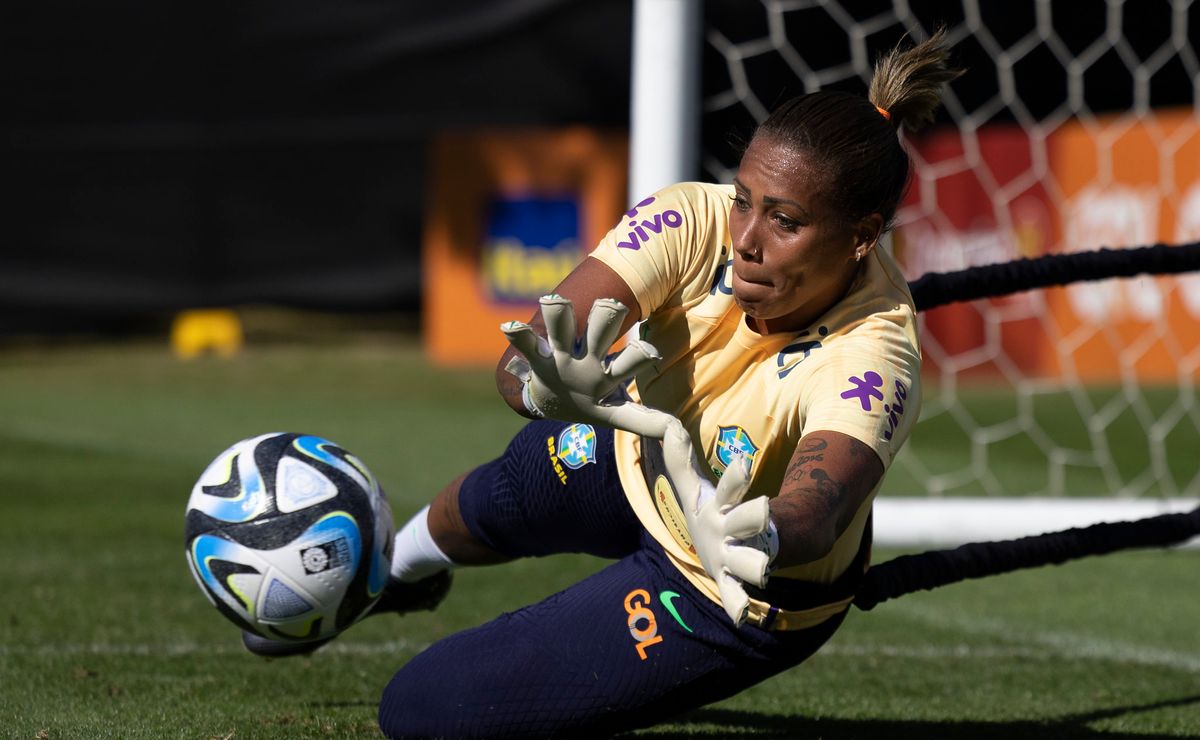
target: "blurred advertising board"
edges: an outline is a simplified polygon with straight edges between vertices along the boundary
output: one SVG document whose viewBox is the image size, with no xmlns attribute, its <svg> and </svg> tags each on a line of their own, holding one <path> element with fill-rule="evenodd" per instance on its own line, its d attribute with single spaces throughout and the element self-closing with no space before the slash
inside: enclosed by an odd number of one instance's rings
<svg viewBox="0 0 1200 740">
<path fill-rule="evenodd" d="M 1017 126 L 995 126 L 980 130 L 974 139 L 967 139 L 955 131 L 939 132 L 920 140 L 914 150 L 914 178 L 901 213 L 904 225 L 894 233 L 895 254 L 910 281 L 930 272 L 949 272 L 1046 253 L 1054 239 L 1054 209 L 1050 195 L 1039 181 L 1021 179 L 1033 166 L 1029 137 Z M 927 374 L 945 370 L 963 377 L 995 375 L 1003 370 L 996 364 L 1008 358 L 1026 370 L 1042 365 L 1046 344 L 1041 338 L 1034 297 L 1026 293 L 1001 298 L 949 305 L 922 313 L 924 366 Z M 993 197 L 997 188 L 1009 185 L 1008 201 L 998 205 Z M 993 320 L 998 314 L 1005 317 L 1000 323 Z"/>
<path fill-rule="evenodd" d="M 914 145 L 917 179 L 904 203 L 903 226 L 896 234 L 896 253 L 910 281 L 930 271 L 942 272 L 1043 254 L 1200 240 L 1200 122 L 1188 112 L 1168 111 L 1147 119 L 1119 117 L 1067 122 L 1037 140 L 1016 125 L 989 126 L 966 138 L 956 131 L 934 133 Z M 924 314 L 926 370 L 934 374 L 943 369 L 965 376 L 994 377 L 1016 369 L 1024 377 L 1069 377 L 1098 382 L 1114 382 L 1132 370 L 1141 381 L 1176 381 L 1181 373 L 1196 376 L 1200 325 L 1200 276 L 1188 275 L 1097 281 L 934 309 Z"/>
<path fill-rule="evenodd" d="M 1062 214 L 1062 251 L 1200 240 L 1200 121 L 1190 112 L 1175 111 L 1134 122 L 1122 118 L 1104 119 L 1090 126 L 1074 125 L 1064 128 L 1053 140 L 1051 165 L 1066 202 Z M 1144 276 L 1074 284 L 1049 296 L 1050 307 L 1069 353 L 1063 353 L 1061 371 L 1086 379 L 1115 379 L 1123 364 L 1133 367 L 1139 379 L 1176 382 L 1182 372 L 1196 377 L 1200 327 L 1200 283 L 1195 273 L 1178 276 Z"/>
<path fill-rule="evenodd" d="M 507 320 L 530 320 L 540 296 L 548 293 L 604 236 L 625 209 L 627 136 L 579 128 L 556 130 L 444 134 L 435 141 L 431 162 L 432 182 L 428 194 L 423 250 L 423 329 L 426 354 L 440 365 L 491 365 L 497 361 L 507 345 L 498 327 Z"/>
</svg>

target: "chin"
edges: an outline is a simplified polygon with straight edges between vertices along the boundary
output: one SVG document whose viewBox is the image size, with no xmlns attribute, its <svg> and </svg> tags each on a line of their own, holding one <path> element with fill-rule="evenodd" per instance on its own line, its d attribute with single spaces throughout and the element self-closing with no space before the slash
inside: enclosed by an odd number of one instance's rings
<svg viewBox="0 0 1200 740">
<path fill-rule="evenodd" d="M 781 310 L 782 306 L 787 301 L 780 301 L 784 296 L 772 285 L 760 283 L 744 282 L 735 274 L 735 278 L 732 285 L 732 296 L 737 306 L 747 315 L 756 319 L 772 319 L 786 313 L 786 309 Z"/>
<path fill-rule="evenodd" d="M 734 300 L 737 306 L 748 316 L 755 319 L 767 319 L 774 318 L 774 312 L 770 310 L 770 303 L 765 304 L 760 302 L 749 301 L 739 296 L 734 293 Z"/>
</svg>

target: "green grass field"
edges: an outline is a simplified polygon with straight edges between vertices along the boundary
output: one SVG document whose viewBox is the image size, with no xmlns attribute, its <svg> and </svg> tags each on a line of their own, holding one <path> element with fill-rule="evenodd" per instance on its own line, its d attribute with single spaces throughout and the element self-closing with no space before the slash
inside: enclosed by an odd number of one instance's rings
<svg viewBox="0 0 1200 740">
<path fill-rule="evenodd" d="M 11 349 L 0 352 L 0 584 L 0 735 L 22 738 L 217 738 L 374 736 L 377 697 L 394 670 L 432 641 L 558 590 L 597 568 L 601 561 L 583 557 L 560 557 L 461 572 L 447 602 L 434 614 L 368 620 L 310 659 L 266 662 L 242 652 L 237 633 L 201 596 L 185 566 L 182 537 L 183 509 L 194 479 L 213 456 L 236 439 L 267 431 L 305 431 L 329 437 L 357 453 L 385 484 L 398 519 L 409 516 L 455 473 L 499 452 L 520 423 L 494 396 L 489 373 L 432 371 L 413 344 L 392 340 L 305 347 L 282 344 L 254 347 L 232 360 L 175 361 L 160 344 Z M 1123 554 L 953 586 L 853 613 L 841 631 L 815 659 L 741 695 L 640 734 L 647 736 L 722 736 L 860 738 L 1115 738 L 1200 737 L 1200 552 L 1146 552 Z M 913 445 L 969 457 L 955 433 L 923 424 Z M 1177 464 L 1195 473 L 1195 446 Z"/>
</svg>

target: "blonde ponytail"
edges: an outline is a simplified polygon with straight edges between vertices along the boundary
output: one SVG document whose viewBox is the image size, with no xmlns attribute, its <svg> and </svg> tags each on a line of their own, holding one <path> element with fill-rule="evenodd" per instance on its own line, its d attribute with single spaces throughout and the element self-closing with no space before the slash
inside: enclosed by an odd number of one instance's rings
<svg viewBox="0 0 1200 740">
<path fill-rule="evenodd" d="M 948 67 L 949 49 L 945 40 L 945 28 L 939 28 L 928 40 L 909 49 L 902 49 L 899 45 L 877 61 L 870 84 L 868 96 L 871 103 L 888 114 L 888 119 L 895 128 L 903 126 L 906 130 L 915 131 L 933 120 L 935 111 L 940 103 L 944 85 L 959 76 L 963 71 Z"/>
</svg>

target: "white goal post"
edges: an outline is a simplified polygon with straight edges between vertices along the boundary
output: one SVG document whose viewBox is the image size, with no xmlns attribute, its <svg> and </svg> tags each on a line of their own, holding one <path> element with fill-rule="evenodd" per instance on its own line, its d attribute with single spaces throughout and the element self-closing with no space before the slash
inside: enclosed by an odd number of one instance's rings
<svg viewBox="0 0 1200 740">
<path fill-rule="evenodd" d="M 906 37 L 922 41 L 940 24 L 946 27 L 956 63 L 968 71 L 947 90 L 939 120 L 927 130 L 903 137 L 913 159 L 914 181 L 888 245 L 909 278 L 1042 254 L 1200 240 L 1200 8 L 1193 1 L 1065 3 L 1037 0 L 1012 3 L 815 0 L 635 0 L 630 173 L 630 202 L 668 183 L 697 177 L 726 183 L 736 167 L 736 150 L 725 144 L 730 129 L 744 139 L 775 104 L 793 95 L 825 88 L 864 92 L 874 58 Z M 876 541 L 888 546 L 953 545 L 1194 509 L 1200 501 L 1200 407 L 1194 387 L 1200 376 L 1200 275 L 1083 283 L 937 309 L 920 316 L 927 382 L 924 409 L 911 441 L 894 464 L 876 508 Z"/>
<path fill-rule="evenodd" d="M 629 179 L 629 205 L 670 184 L 694 179 L 699 175 L 700 53 L 704 30 L 701 0 L 634 0 Z"/>
</svg>

